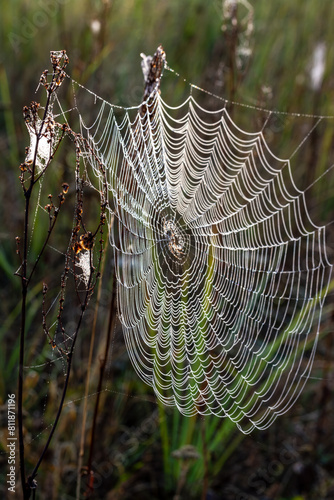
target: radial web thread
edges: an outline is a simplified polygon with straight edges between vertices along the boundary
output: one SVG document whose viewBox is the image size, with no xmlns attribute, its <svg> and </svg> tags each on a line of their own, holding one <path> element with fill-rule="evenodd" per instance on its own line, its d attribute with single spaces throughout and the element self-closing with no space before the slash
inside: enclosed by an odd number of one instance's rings
<svg viewBox="0 0 334 500">
<path fill-rule="evenodd" d="M 156 395 L 166 405 L 176 405 L 181 413 L 188 416 L 198 413 L 230 417 L 246 434 L 254 428 L 265 429 L 280 415 L 286 412 L 298 398 L 310 373 L 315 354 L 322 308 L 331 277 L 332 265 L 326 252 L 326 226 L 319 227 L 311 221 L 305 192 L 298 189 L 293 179 L 290 158 L 282 159 L 274 155 L 265 139 L 266 122 L 258 132 L 250 133 L 237 126 L 226 106 L 214 111 L 203 109 L 191 94 L 181 106 L 169 107 L 159 93 L 154 93 L 144 114 L 141 107 L 121 110 L 98 98 L 96 102 L 99 111 L 93 124 L 86 124 L 78 107 L 82 133 L 107 171 L 110 214 L 115 222 L 109 238 L 115 252 L 119 313 L 128 352 L 135 370 L 143 381 L 153 387 Z M 102 175 L 88 152 L 85 158 L 98 178 Z"/>
</svg>

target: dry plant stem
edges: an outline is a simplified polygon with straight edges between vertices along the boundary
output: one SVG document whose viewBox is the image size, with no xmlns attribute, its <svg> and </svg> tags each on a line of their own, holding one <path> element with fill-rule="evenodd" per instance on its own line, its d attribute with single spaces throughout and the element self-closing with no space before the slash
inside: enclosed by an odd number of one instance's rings
<svg viewBox="0 0 334 500">
<path fill-rule="evenodd" d="M 88 305 L 91 296 L 97 282 L 92 283 L 93 276 L 96 272 L 96 279 L 100 274 L 100 270 L 103 251 L 102 252 L 103 244 L 103 231 L 104 217 L 101 217 L 101 220 L 95 235 L 99 229 L 101 233 L 100 246 L 101 244 L 99 263 L 97 273 L 93 266 L 92 248 L 89 250 L 90 254 L 90 273 L 84 298 L 81 302 L 81 311 L 77 325 L 73 336 L 71 346 L 67 354 L 67 372 L 61 398 L 53 425 L 40 457 L 32 473 L 28 479 L 28 487 L 33 490 L 36 486 L 34 480 L 47 450 L 49 446 L 58 423 L 63 407 L 68 385 L 72 364 L 73 354 L 79 331 L 82 323 L 83 317 Z M 72 234 L 72 244 L 77 239 L 79 227 L 82 223 L 81 216 L 82 200 L 82 194 L 79 170 L 79 161 L 77 156 L 77 224 L 74 228 Z M 68 261 L 63 278 L 65 280 L 68 272 Z M 104 210 L 104 206 L 101 205 L 101 209 Z M 67 262 L 69 259 L 69 255 L 67 255 Z M 60 307 L 60 316 L 62 310 Z"/>
<path fill-rule="evenodd" d="M 28 500 L 32 492 L 35 499 L 37 484 L 35 480 L 36 475 L 50 444 L 62 411 L 67 390 L 71 370 L 73 353 L 83 317 L 99 276 L 103 251 L 103 228 L 105 221 L 106 197 L 107 191 L 105 182 L 104 189 L 101 193 L 101 206 L 100 221 L 95 234 L 87 233 L 82 220 L 82 184 L 80 174 L 80 148 L 81 136 L 72 132 L 67 125 L 54 124 L 48 121 L 52 95 L 61 84 L 65 76 L 64 69 L 69 61 L 64 50 L 60 52 L 51 52 L 51 60 L 53 67 L 52 80 L 49 84 L 47 80 L 48 71 L 43 72 L 40 80 L 47 92 L 47 99 L 39 130 L 37 129 L 39 104 L 34 102 L 28 107 L 24 107 L 24 116 L 27 123 L 31 124 L 36 137 L 36 143 L 32 161 L 26 162 L 20 166 L 22 174 L 20 178 L 25 198 L 24 234 L 23 241 L 23 257 L 21 261 L 22 301 L 21 316 L 18 391 L 19 455 L 21 480 L 24 500 Z M 77 155 L 76 167 L 77 197 L 76 225 L 72 231 L 72 239 L 70 249 L 74 248 L 74 244 L 78 245 L 79 232 L 82 227 L 86 233 L 83 242 L 89 247 L 90 267 L 90 272 L 83 302 L 80 299 L 81 313 L 72 340 L 70 348 L 65 353 L 67 357 L 67 372 L 60 402 L 52 428 L 42 452 L 30 476 L 26 479 L 24 456 L 23 417 L 23 377 L 26 319 L 28 286 L 47 245 L 56 223 L 60 208 L 65 199 L 64 195 L 65 191 L 59 195 L 59 206 L 55 207 L 52 202 L 46 207 L 49 213 L 49 227 L 47 236 L 29 275 L 27 270 L 29 217 L 32 192 L 35 185 L 47 170 L 64 136 L 66 131 L 72 134 L 76 145 Z M 36 172 L 40 139 L 45 136 L 44 127 L 46 131 L 50 133 L 50 153 L 46 164 L 36 176 Z M 62 289 L 58 317 L 60 327 L 64 334 L 61 318 L 63 309 L 64 293 L 71 257 L 69 249 L 66 256 L 66 266 L 61 282 Z M 92 250 L 95 237 L 99 230 L 101 234 L 100 243 L 100 253 L 97 272 L 93 267 Z M 63 133 L 54 148 L 51 143 L 54 126 L 61 127 Z M 24 172 L 30 171 L 29 187 L 25 188 Z M 44 284 L 42 310 L 44 311 L 46 286 Z M 48 331 L 43 311 L 43 330 Z M 18 237 L 17 242 L 17 252 L 21 259 Z M 78 291 L 75 273 L 76 291 Z M 92 284 L 94 274 L 96 278 Z M 104 172 L 101 164 L 100 169 Z"/>
<path fill-rule="evenodd" d="M 117 316 L 116 313 L 116 282 L 115 273 L 113 273 L 112 294 L 109 311 L 109 316 L 107 334 L 103 359 L 101 360 L 100 369 L 99 380 L 97 388 L 97 396 L 95 404 L 94 413 L 91 432 L 91 437 L 88 461 L 87 466 L 88 473 L 90 474 L 89 488 L 91 491 L 92 487 L 91 480 L 93 480 L 92 462 L 94 449 L 95 435 L 98 413 L 100 397 L 102 387 L 102 383 L 104 375 L 109 352 L 109 349 L 111 341 L 111 336 L 114 329 Z"/>
<path fill-rule="evenodd" d="M 91 270 L 87 291 L 85 295 L 84 305 L 81 312 L 74 335 L 70 350 L 67 356 L 67 371 L 64 385 L 61 398 L 56 417 L 49 435 L 48 439 L 46 443 L 39 459 L 32 473 L 28 479 L 28 483 L 30 488 L 35 487 L 33 482 L 37 474 L 39 467 L 50 444 L 61 414 L 66 394 L 71 370 L 72 360 L 75 345 L 81 325 L 83 319 L 84 313 L 88 304 L 90 294 L 91 294 L 90 288 L 90 284 L 92 277 L 92 267 Z"/>
<path fill-rule="evenodd" d="M 49 241 L 51 235 L 55 226 L 59 212 L 61 204 L 55 209 L 55 211 L 52 217 L 50 216 L 48 233 L 41 250 L 35 262 L 28 278 L 28 284 L 34 272 L 43 253 Z"/>
<path fill-rule="evenodd" d="M 24 234 L 23 252 L 22 275 L 22 299 L 21 316 L 20 339 L 19 367 L 18 386 L 18 410 L 19 444 L 19 457 L 21 480 L 24 500 L 30 497 L 27 494 L 25 476 L 24 449 L 23 426 L 23 377 L 24 355 L 25 336 L 26 314 L 27 280 L 26 282 L 27 266 L 27 237 L 29 217 L 29 208 L 30 196 L 26 196 L 25 211 Z"/>
<path fill-rule="evenodd" d="M 159 45 L 151 61 L 149 69 L 146 75 L 144 72 L 145 83 L 143 99 L 143 103 L 140 110 L 141 116 L 145 116 L 147 112 L 147 107 L 149 110 L 152 103 L 152 94 L 155 92 L 160 92 L 160 83 L 166 59 L 166 55 L 162 46 L 163 45 Z M 151 115 L 150 120 L 154 119 Z"/>
<path fill-rule="evenodd" d="M 20 474 L 24 500 L 30 498 L 30 491 L 27 489 L 24 458 L 23 416 L 23 378 L 24 356 L 25 341 L 26 319 L 26 311 L 27 289 L 33 273 L 36 267 L 34 267 L 28 278 L 27 274 L 28 238 L 29 222 L 30 202 L 33 188 L 35 184 L 35 173 L 38 147 L 50 103 L 51 96 L 51 92 L 48 92 L 47 100 L 41 126 L 36 138 L 36 143 L 32 167 L 32 173 L 28 189 L 25 188 L 22 180 L 22 185 L 24 190 L 25 202 L 24 230 L 23 247 L 23 256 L 21 273 L 22 291 L 21 321 L 20 330 L 19 372 L 18 377 L 18 408 L 19 454 Z"/>
<path fill-rule="evenodd" d="M 32 488 L 34 485 L 34 478 L 36 477 L 39 467 L 50 444 L 61 414 L 67 390 L 71 370 L 73 354 L 79 331 L 82 323 L 83 317 L 88 305 L 89 300 L 96 283 L 92 284 L 93 275 L 95 271 L 93 266 L 92 253 L 92 248 L 89 250 L 90 254 L 90 273 L 85 294 L 84 299 L 81 303 L 81 312 L 72 341 L 71 346 L 67 355 L 67 372 L 61 398 L 58 408 L 57 414 L 47 441 L 40 457 L 32 473 L 28 479 L 29 486 Z M 82 194 L 80 184 L 79 164 L 77 164 L 77 209 L 81 214 L 82 200 Z M 78 223 L 75 227 L 72 234 L 72 243 L 74 242 L 77 236 L 79 226 L 83 223 L 77 214 Z M 100 228 L 101 236 L 100 244 L 102 245 L 103 241 L 102 237 L 103 233 L 103 223 L 102 219 L 95 234 Z M 98 270 L 99 271 L 101 264 L 102 252 L 100 255 Z M 68 265 L 66 265 L 65 276 L 67 273 Z M 69 254 L 66 259 L 69 260 Z M 99 272 L 97 274 L 98 277 Z"/>
<path fill-rule="evenodd" d="M 77 470 L 77 477 L 76 496 L 77 500 L 79 500 L 80 496 L 81 482 L 81 475 L 83 462 L 85 442 L 85 435 L 87 415 L 88 397 L 90 378 L 91 369 L 94 345 L 95 341 L 96 327 L 97 318 L 102 288 L 102 278 L 99 283 L 96 302 L 93 322 L 92 331 L 87 369 L 86 384 L 85 389 L 84 402 L 82 423 L 79 454 Z M 106 251 L 102 255 L 101 272 L 102 277 L 104 273 L 105 262 L 106 258 Z"/>
</svg>

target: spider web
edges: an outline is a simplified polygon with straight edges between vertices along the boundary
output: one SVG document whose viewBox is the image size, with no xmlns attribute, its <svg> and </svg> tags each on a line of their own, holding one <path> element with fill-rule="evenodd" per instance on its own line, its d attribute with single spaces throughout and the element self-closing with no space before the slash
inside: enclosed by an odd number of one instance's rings
<svg viewBox="0 0 334 500">
<path fill-rule="evenodd" d="M 82 134 L 107 171 L 110 215 L 114 222 L 109 236 L 115 255 L 115 269 L 118 286 L 118 309 L 127 348 L 133 366 L 141 379 L 153 388 L 157 397 L 164 405 L 175 405 L 183 415 L 210 414 L 231 418 L 245 434 L 255 428 L 266 429 L 278 415 L 284 414 L 296 401 L 309 377 L 315 355 L 322 311 L 331 277 L 332 265 L 327 254 L 326 226 L 317 226 L 312 220 L 307 203 L 308 189 L 299 190 L 293 179 L 291 160 L 312 130 L 287 158 L 279 158 L 271 149 L 264 133 L 274 112 L 263 110 L 265 121 L 257 132 L 246 131 L 233 120 L 228 101 L 222 101 L 222 108 L 211 111 L 201 107 L 192 94 L 178 107 L 170 107 L 156 91 L 142 107 L 122 108 L 111 104 L 72 81 Z M 94 97 L 96 118 L 89 124 L 76 96 L 78 91 Z M 88 151 L 82 151 L 83 156 L 100 182 L 102 174 Z"/>
</svg>

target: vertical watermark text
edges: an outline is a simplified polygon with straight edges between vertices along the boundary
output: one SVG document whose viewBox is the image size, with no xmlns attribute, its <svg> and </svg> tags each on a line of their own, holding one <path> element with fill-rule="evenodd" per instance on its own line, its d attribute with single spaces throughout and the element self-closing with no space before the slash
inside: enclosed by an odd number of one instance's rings
<svg viewBox="0 0 334 500">
<path fill-rule="evenodd" d="M 15 488 L 16 466 L 16 443 L 17 439 L 16 434 L 16 409 L 15 394 L 8 394 L 8 398 L 7 403 L 8 411 L 7 415 L 8 421 L 8 435 L 7 439 L 8 457 L 8 470 L 7 477 L 8 491 L 15 492 Z"/>
</svg>

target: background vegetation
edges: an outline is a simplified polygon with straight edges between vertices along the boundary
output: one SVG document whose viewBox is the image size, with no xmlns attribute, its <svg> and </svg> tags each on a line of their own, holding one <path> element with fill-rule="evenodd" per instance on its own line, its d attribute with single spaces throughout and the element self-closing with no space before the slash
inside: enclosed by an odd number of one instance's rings
<svg viewBox="0 0 334 500">
<path fill-rule="evenodd" d="M 6 427 L 6 395 L 16 391 L 17 376 L 20 281 L 14 274 L 19 264 L 15 250 L 15 236 L 22 234 L 24 200 L 18 176 L 28 137 L 22 117 L 22 106 L 42 97 L 34 94 L 41 72 L 49 65 L 49 50 L 66 49 L 70 59 L 68 70 L 72 77 L 112 102 L 127 105 L 138 104 L 144 91 L 139 53 L 152 54 L 162 42 L 170 66 L 190 81 L 228 99 L 272 109 L 334 116 L 334 8 L 332 0 L 248 0 L 253 8 L 253 19 L 249 17 L 247 1 L 238 4 L 239 35 L 235 38 L 231 20 L 223 15 L 227 2 L 195 0 L 83 0 L 38 2 L 11 0 L 2 11 L 0 23 L 0 148 L 1 152 L 0 215 L 1 320 L 0 331 L 0 401 L 3 414 L 0 422 Z M 245 437 L 227 420 L 184 418 L 177 412 L 158 406 L 151 391 L 137 379 L 126 354 L 119 326 L 115 328 L 108 371 L 103 383 L 93 459 L 94 483 L 92 498 L 129 499 L 137 495 L 139 499 L 172 498 L 179 489 L 181 498 L 199 498 L 233 500 L 294 500 L 329 499 L 334 497 L 334 426 L 333 373 L 334 369 L 333 314 L 333 294 L 326 301 L 314 373 L 297 405 L 286 415 L 278 419 L 268 431 Z M 50 249 L 30 290 L 29 303 L 24 405 L 28 471 L 34 466 L 47 436 L 64 378 L 63 370 L 37 367 L 50 349 L 41 327 L 41 297 L 43 280 L 55 288 L 59 282 L 63 257 Z M 62 499 L 75 498 L 75 491 L 85 378 L 94 308 L 93 301 L 86 317 L 85 326 L 75 351 L 74 368 L 64 410 L 50 450 L 38 475 L 39 498 Z M 303 188 L 325 171 L 334 161 L 333 124 L 326 121 L 301 159 L 293 164 L 295 178 Z M 101 290 L 92 378 L 88 397 L 87 438 L 88 442 L 111 296 L 112 255 L 109 248 Z M 334 176 L 332 171 L 311 193 L 312 216 L 318 224 L 334 220 Z M 57 194 L 64 179 L 71 185 L 73 161 L 69 148 L 64 147 L 43 186 L 45 198 L 49 192 Z M 282 157 L 307 130 L 306 119 L 300 119 L 296 139 L 283 131 L 290 130 L 288 117 L 282 117 L 273 132 Z M 182 80 L 167 74 L 162 84 L 164 100 L 176 105 L 188 91 Z M 325 59 L 324 75 L 318 85 L 311 79 L 316 48 L 323 47 Z M 71 225 L 70 212 L 63 217 L 52 245 L 60 249 L 62 233 Z M 39 248 L 44 226 L 39 220 L 31 244 L 32 255 Z M 177 458 L 173 452 L 191 444 L 199 458 Z M 0 492 L 5 495 L 6 454 L 0 454 L 2 477 Z M 333 226 L 329 224 L 329 252 L 333 256 Z M 200 95 L 206 106 L 212 105 L 211 95 Z M 0 446 L 5 451 L 6 431 L 1 433 Z M 251 113 L 245 111 L 242 120 L 247 120 Z M 83 464 L 88 460 L 86 448 Z"/>
</svg>

